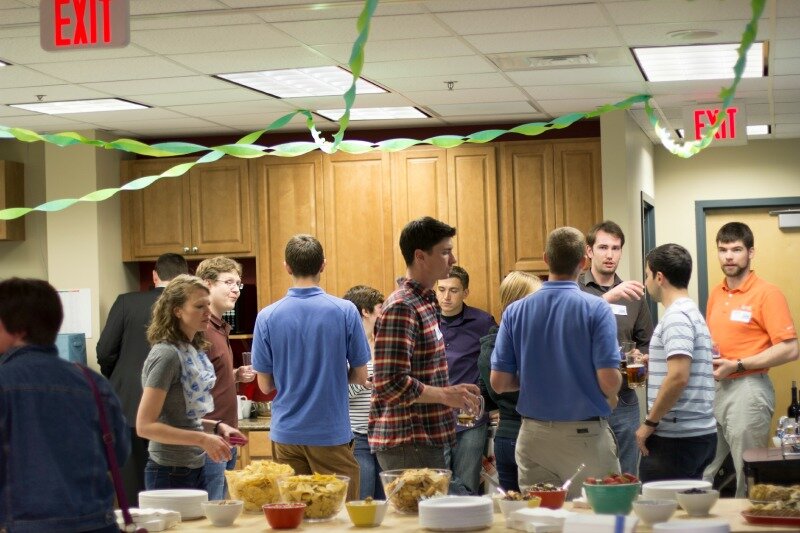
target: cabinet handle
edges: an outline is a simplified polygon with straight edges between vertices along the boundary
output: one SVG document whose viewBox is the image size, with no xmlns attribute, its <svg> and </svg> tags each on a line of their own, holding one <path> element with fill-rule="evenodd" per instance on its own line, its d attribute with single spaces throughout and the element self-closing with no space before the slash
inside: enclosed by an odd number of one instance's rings
<svg viewBox="0 0 800 533">
<path fill-rule="evenodd" d="M 188 254 L 190 250 L 191 249 L 187 246 L 184 246 L 183 249 L 184 254 Z"/>
<path fill-rule="evenodd" d="M 192 253 L 198 253 L 198 247 L 196 246 L 192 248 Z"/>
</svg>

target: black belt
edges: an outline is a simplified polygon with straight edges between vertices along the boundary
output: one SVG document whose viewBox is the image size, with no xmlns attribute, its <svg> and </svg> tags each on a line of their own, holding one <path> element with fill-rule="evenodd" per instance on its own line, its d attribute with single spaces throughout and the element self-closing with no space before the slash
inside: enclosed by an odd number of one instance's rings
<svg viewBox="0 0 800 533">
<path fill-rule="evenodd" d="M 586 422 L 597 422 L 607 420 L 607 417 L 603 417 L 599 416 L 591 417 L 585 419 L 573 421 L 569 420 L 561 421 L 545 420 L 541 420 L 522 416 L 524 418 L 539 422 L 561 422 L 565 423 Z"/>
</svg>

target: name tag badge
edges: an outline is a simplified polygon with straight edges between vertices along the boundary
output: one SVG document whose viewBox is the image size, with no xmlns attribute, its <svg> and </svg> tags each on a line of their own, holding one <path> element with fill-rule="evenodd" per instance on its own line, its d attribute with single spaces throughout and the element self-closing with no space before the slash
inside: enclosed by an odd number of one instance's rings
<svg viewBox="0 0 800 533">
<path fill-rule="evenodd" d="M 618 304 L 609 304 L 611 307 L 613 314 L 616 315 L 623 316 L 627 316 L 627 310 L 626 306 Z"/>
<path fill-rule="evenodd" d="M 752 312 L 747 310 L 743 310 L 739 309 L 740 310 L 733 310 L 730 315 L 731 321 L 740 322 L 745 324 L 750 322 L 752 317 Z"/>
<path fill-rule="evenodd" d="M 443 335 L 440 330 L 438 324 L 437 326 L 436 324 L 435 329 L 436 340 L 441 340 L 443 337 Z"/>
</svg>

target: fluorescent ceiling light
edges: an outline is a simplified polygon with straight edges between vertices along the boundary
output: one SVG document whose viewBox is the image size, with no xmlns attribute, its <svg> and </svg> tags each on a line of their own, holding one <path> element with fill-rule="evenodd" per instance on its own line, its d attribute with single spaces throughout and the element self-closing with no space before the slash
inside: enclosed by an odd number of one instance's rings
<svg viewBox="0 0 800 533">
<path fill-rule="evenodd" d="M 245 86 L 278 98 L 287 98 L 343 95 L 351 86 L 353 79 L 352 73 L 338 66 L 276 70 L 268 71 L 220 74 L 217 77 Z M 356 94 L 385 93 L 386 90 L 360 77 L 356 83 Z"/>
<path fill-rule="evenodd" d="M 764 135 L 768 135 L 771 130 L 770 125 L 748 125 L 746 128 L 746 133 L 748 137 L 755 136 Z M 676 129 L 679 138 L 684 138 L 684 129 Z"/>
<path fill-rule="evenodd" d="M 108 99 L 79 100 L 69 101 L 63 101 L 28 103 L 22 104 L 10 104 L 8 106 L 46 114 L 55 115 L 77 113 L 147 109 L 148 106 L 124 100 L 113 98 Z"/>
<path fill-rule="evenodd" d="M 350 121 L 365 120 L 409 119 L 416 118 L 429 118 L 426 114 L 414 107 L 378 107 L 374 108 L 352 108 L 350 112 Z M 326 110 L 316 110 L 317 113 L 333 121 L 337 121 L 343 116 L 345 109 L 328 109 Z"/>
<path fill-rule="evenodd" d="M 632 48 L 633 52 L 646 80 L 652 82 L 721 79 L 732 79 L 734 75 L 733 68 L 736 62 L 739 44 L 714 44 L 707 45 L 673 46 L 641 48 Z M 749 50 L 746 57 L 746 64 L 743 74 L 743 78 L 755 78 L 764 76 L 763 51 L 763 42 L 756 42 Z"/>
</svg>

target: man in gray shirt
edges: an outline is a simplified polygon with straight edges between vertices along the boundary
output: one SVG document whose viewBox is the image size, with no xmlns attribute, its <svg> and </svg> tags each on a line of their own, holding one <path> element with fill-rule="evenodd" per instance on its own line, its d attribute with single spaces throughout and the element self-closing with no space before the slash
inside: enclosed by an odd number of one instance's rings
<svg viewBox="0 0 800 533">
<path fill-rule="evenodd" d="M 593 226 L 587 235 L 587 254 L 591 261 L 591 267 L 578 278 L 581 289 L 604 299 L 610 304 L 616 319 L 618 342 L 633 341 L 640 352 L 647 353 L 653 330 L 652 321 L 644 297 L 644 285 L 637 280 L 623 281 L 616 274 L 625 240 L 623 231 L 615 222 L 607 220 Z M 610 418 L 609 422 L 618 442 L 620 463 L 622 471 L 638 475 L 639 454 L 635 435 L 640 423 L 640 416 L 638 400 L 636 392 L 627 386 L 625 378 L 619 393 L 619 401 Z"/>
</svg>

